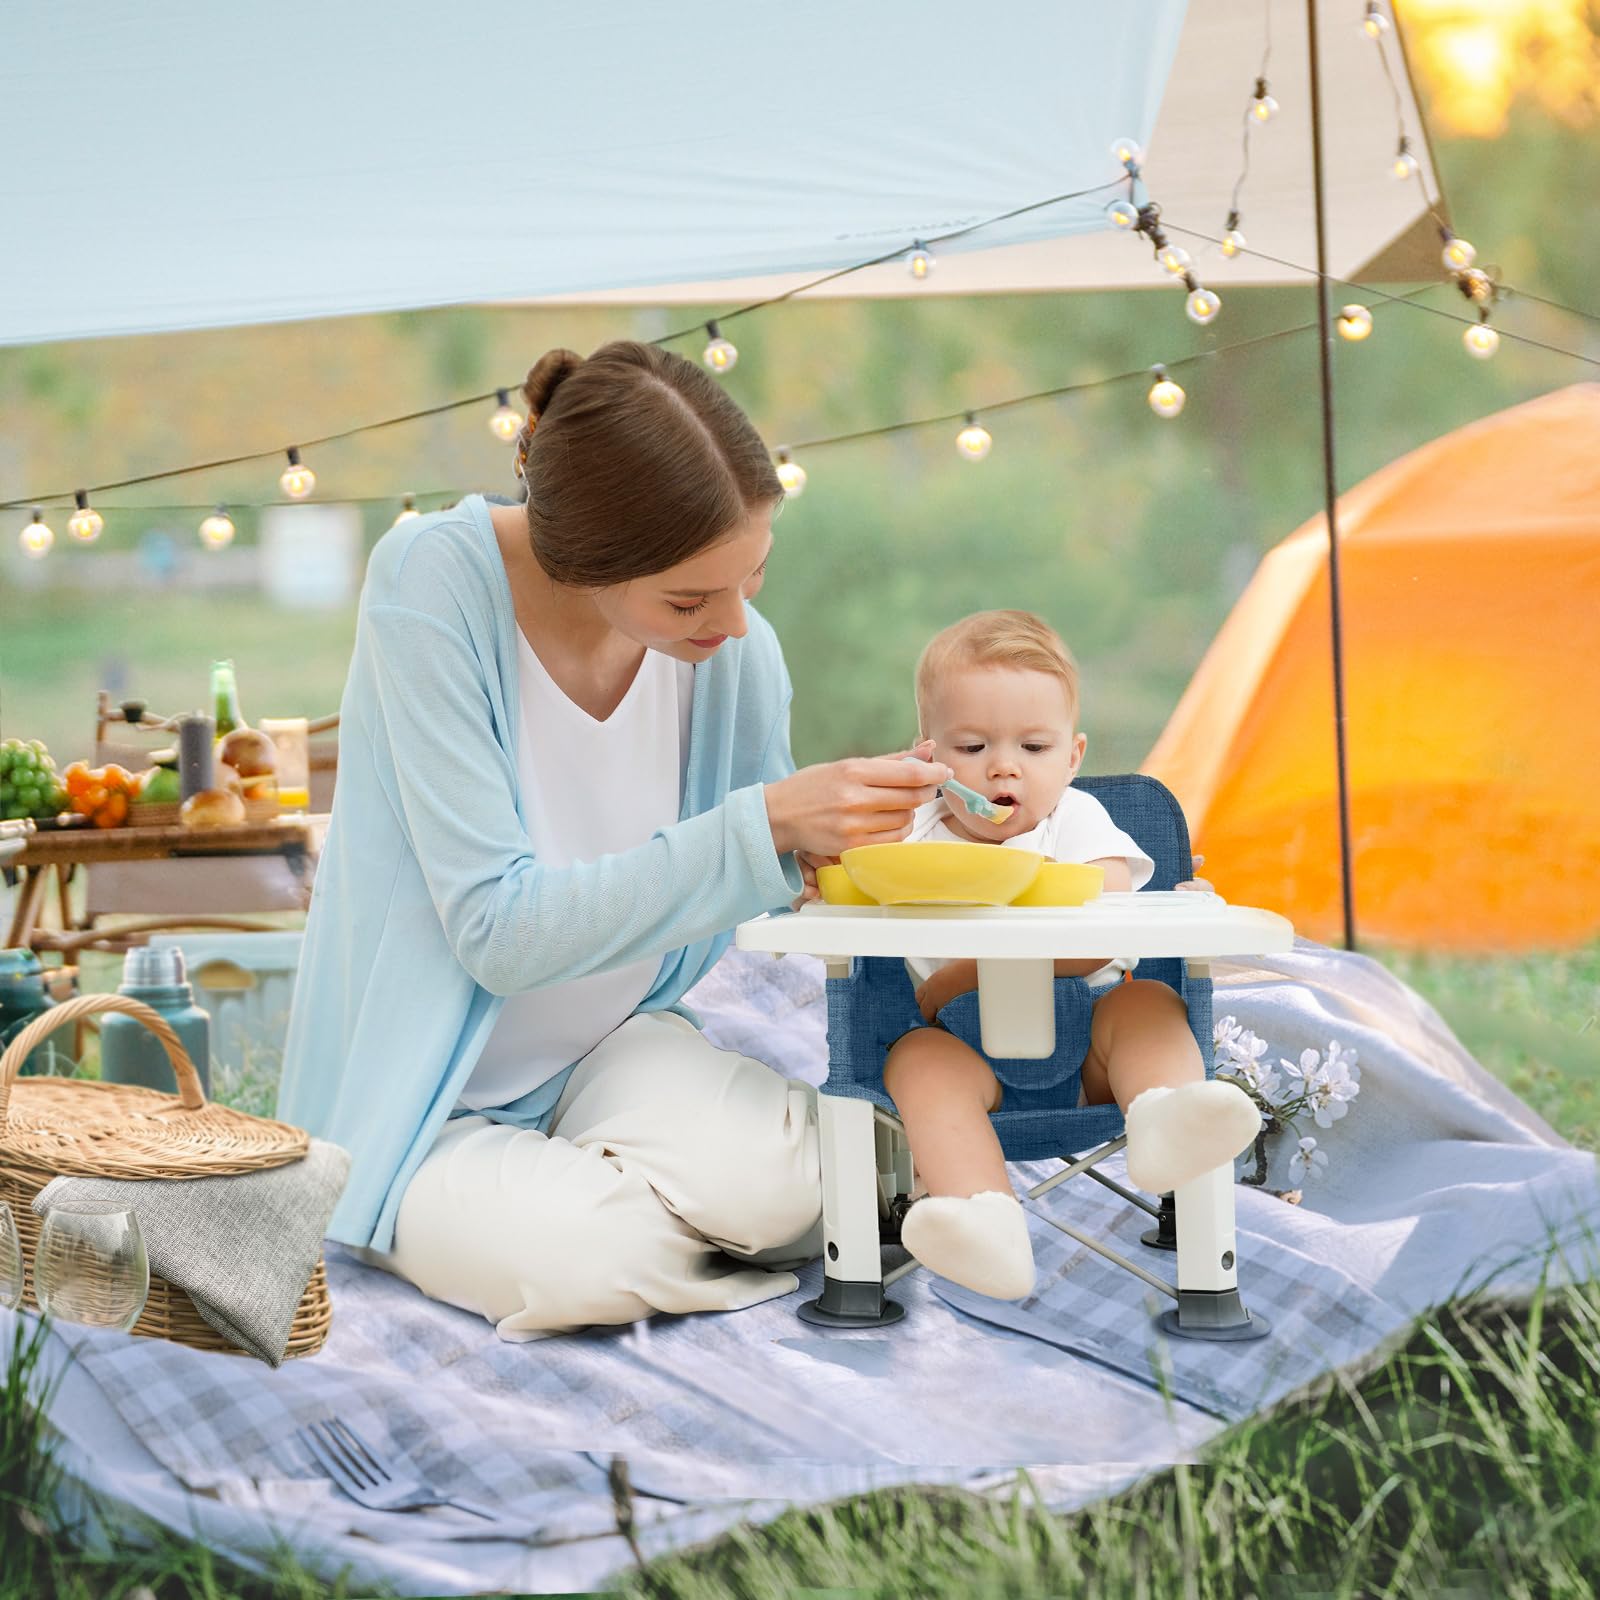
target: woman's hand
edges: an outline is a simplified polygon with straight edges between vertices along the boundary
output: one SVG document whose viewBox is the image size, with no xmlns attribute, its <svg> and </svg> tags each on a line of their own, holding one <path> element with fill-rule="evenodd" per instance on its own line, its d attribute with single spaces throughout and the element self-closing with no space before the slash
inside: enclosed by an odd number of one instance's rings
<svg viewBox="0 0 1600 1600">
<path fill-rule="evenodd" d="M 1210 881 L 1199 877 L 1181 881 L 1175 884 L 1177 890 L 1215 893 L 1214 887 Z M 1197 854 L 1192 857 L 1193 868 L 1197 871 L 1204 864 L 1205 856 Z"/>
<path fill-rule="evenodd" d="M 950 767 L 927 759 L 933 748 L 932 741 L 924 741 L 911 752 L 866 758 L 854 758 L 808 767 L 764 788 L 774 846 L 779 854 L 798 851 L 830 859 L 858 846 L 899 841 L 909 833 L 915 808 L 934 798 L 938 786 L 952 776 Z"/>
<path fill-rule="evenodd" d="M 971 959 L 958 959 L 936 970 L 916 991 L 916 1001 L 925 1020 L 932 1022 L 944 1006 L 960 995 L 976 988 L 978 984 L 977 962 Z"/>
</svg>

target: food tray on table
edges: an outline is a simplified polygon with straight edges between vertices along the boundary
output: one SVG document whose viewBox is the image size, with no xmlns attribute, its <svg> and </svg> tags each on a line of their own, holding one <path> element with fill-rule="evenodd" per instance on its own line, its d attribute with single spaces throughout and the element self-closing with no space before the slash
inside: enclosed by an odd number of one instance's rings
<svg viewBox="0 0 1600 1600">
<path fill-rule="evenodd" d="M 271 1169 L 304 1158 L 311 1144 L 302 1129 L 207 1102 L 194 1066 L 173 1029 L 154 1009 L 126 995 L 86 995 L 47 1010 L 14 1037 L 0 1058 L 0 1197 L 9 1203 L 21 1238 L 25 1262 L 25 1304 L 35 1306 L 32 1268 L 42 1223 L 31 1207 L 35 1196 L 55 1177 L 64 1175 L 133 1180 L 210 1178 Z M 160 1039 L 177 1077 L 178 1094 L 87 1080 L 19 1076 L 22 1063 L 34 1047 L 53 1030 L 104 1011 L 134 1015 Z M 132 1332 L 212 1351 L 242 1353 L 206 1323 L 184 1291 L 152 1272 L 146 1305 Z M 314 1354 L 325 1342 L 332 1319 L 324 1262 L 319 1258 L 294 1315 L 286 1357 Z"/>
</svg>

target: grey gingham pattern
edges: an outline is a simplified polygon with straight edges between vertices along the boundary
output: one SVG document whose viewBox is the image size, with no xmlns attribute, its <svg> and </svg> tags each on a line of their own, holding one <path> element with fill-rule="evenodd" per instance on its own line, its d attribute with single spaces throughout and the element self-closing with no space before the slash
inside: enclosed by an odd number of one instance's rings
<svg viewBox="0 0 1600 1600">
<path fill-rule="evenodd" d="M 1362 1094 L 1347 1120 L 1324 1141 L 1334 1156 L 1327 1181 L 1296 1208 L 1252 1189 L 1237 1188 L 1241 1293 L 1274 1326 L 1270 1339 L 1246 1346 L 1190 1346 L 1161 1339 L 1150 1320 L 1162 1297 L 1035 1219 L 1040 1288 L 1021 1308 L 1033 1337 L 948 1302 L 920 1269 L 893 1286 L 908 1315 L 892 1327 L 833 1334 L 798 1322 L 794 1305 L 817 1292 L 820 1264 L 803 1269 L 800 1294 L 731 1314 L 684 1317 L 520 1345 L 501 1344 L 481 1319 L 435 1303 L 335 1246 L 327 1252 L 336 1319 L 323 1353 L 278 1367 L 109 1334 L 74 1334 L 83 1370 L 185 1496 L 182 1530 L 234 1551 L 267 1550 L 280 1537 L 329 1576 L 343 1566 L 411 1593 L 593 1588 L 630 1558 L 617 1533 L 605 1472 L 613 1452 L 628 1458 L 647 1552 L 702 1539 L 735 1521 L 898 1481 L 1003 1486 L 1024 1465 L 1051 1505 L 1074 1506 L 1197 1451 L 1224 1425 L 1334 1367 L 1366 1359 L 1415 1314 L 1496 1271 L 1507 1288 L 1533 1282 L 1538 1260 L 1507 1269 L 1556 1227 L 1570 1234 L 1600 1207 L 1593 1157 L 1572 1150 L 1474 1065 L 1423 1003 L 1363 959 L 1307 947 L 1269 963 L 1218 970 L 1218 1004 L 1290 1057 L 1331 1035 L 1361 1052 Z M 294 1441 L 296 1429 L 332 1412 L 443 1490 L 504 1508 L 516 1539 L 487 1539 L 475 1519 L 451 1512 L 369 1514 L 334 1492 Z M 821 1070 L 793 1041 L 820 1048 L 820 985 L 805 964 L 739 955 L 695 999 L 714 1038 L 759 1031 L 742 1004 L 779 1009 L 775 986 L 796 1002 L 784 1065 L 792 1074 Z M 1082 1178 L 1053 1189 L 1035 1208 L 1108 1233 L 1122 1250 L 1170 1281 L 1173 1260 L 1136 1244 L 1146 1219 Z M 1046 1168 L 1016 1169 L 1019 1186 Z"/>
</svg>

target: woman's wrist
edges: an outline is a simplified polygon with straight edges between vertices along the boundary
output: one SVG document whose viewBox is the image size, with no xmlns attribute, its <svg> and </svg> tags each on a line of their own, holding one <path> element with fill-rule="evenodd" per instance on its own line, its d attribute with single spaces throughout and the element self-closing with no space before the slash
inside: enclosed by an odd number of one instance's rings
<svg viewBox="0 0 1600 1600">
<path fill-rule="evenodd" d="M 779 856 L 791 853 L 795 847 L 790 821 L 785 803 L 784 786 L 785 779 L 763 785 L 767 816 L 775 851 Z"/>
</svg>

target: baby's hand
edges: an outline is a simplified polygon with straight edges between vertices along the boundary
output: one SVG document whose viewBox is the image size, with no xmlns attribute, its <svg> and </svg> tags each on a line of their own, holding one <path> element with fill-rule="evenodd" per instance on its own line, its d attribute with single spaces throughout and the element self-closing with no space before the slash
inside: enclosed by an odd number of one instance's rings
<svg viewBox="0 0 1600 1600">
<path fill-rule="evenodd" d="M 803 884 L 802 892 L 791 905 L 791 910 L 798 910 L 806 903 L 820 898 L 817 876 L 818 867 L 838 864 L 839 857 L 818 856 L 804 851 L 795 851 L 795 857 L 802 874 Z"/>
<path fill-rule="evenodd" d="M 952 962 L 934 972 L 916 991 L 916 999 L 919 1009 L 925 1020 L 933 1021 L 944 1006 L 960 995 L 976 988 L 978 981 L 976 960 L 964 959 Z"/>
</svg>

